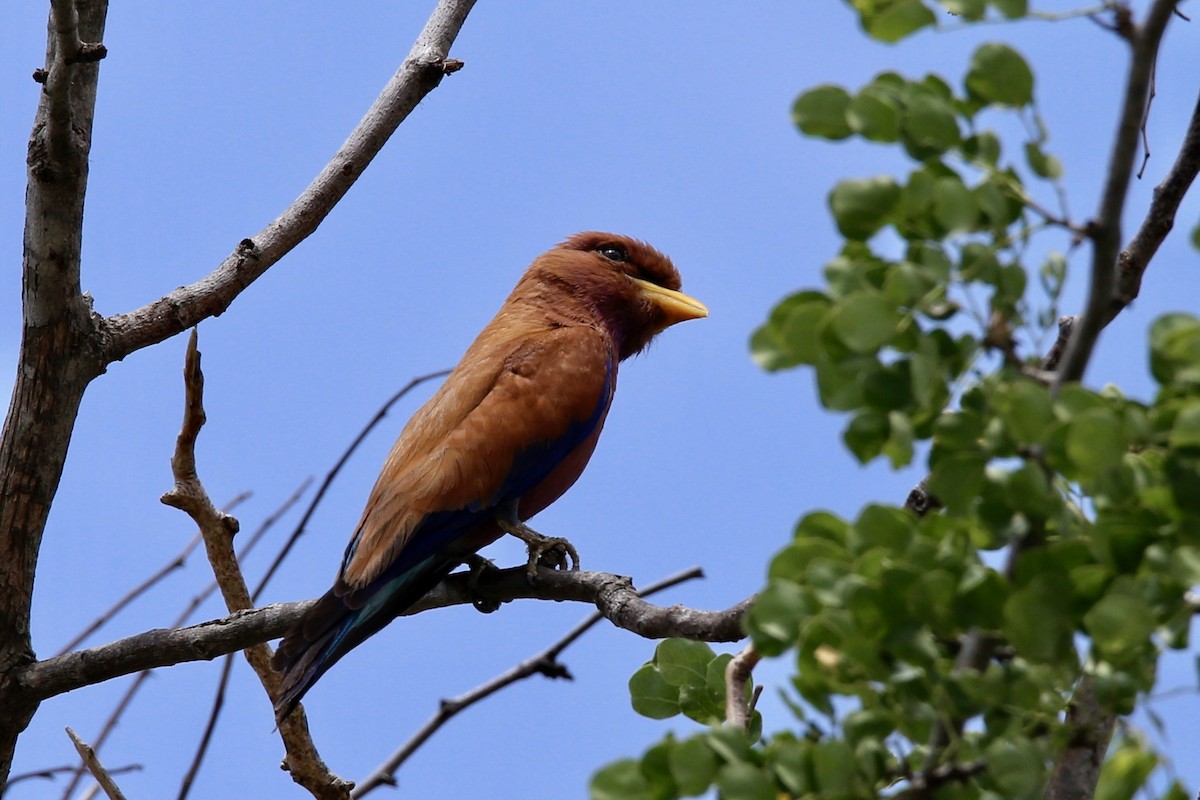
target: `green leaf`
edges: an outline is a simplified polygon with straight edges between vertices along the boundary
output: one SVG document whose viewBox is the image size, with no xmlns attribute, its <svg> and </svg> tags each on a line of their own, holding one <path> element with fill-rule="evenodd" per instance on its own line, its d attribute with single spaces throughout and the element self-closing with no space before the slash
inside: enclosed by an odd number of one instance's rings
<svg viewBox="0 0 1200 800">
<path fill-rule="evenodd" d="M 792 119 L 801 131 L 807 135 L 834 140 L 844 139 L 850 136 L 853 131 L 847 119 L 847 110 L 851 102 L 849 94 L 844 88 L 834 85 L 821 85 L 807 91 L 799 96 L 792 107 Z"/>
<path fill-rule="evenodd" d="M 901 129 L 906 147 L 917 158 L 924 158 L 944 152 L 961 143 L 961 133 L 952 107 L 944 100 L 929 93 L 921 92 L 911 97 L 901 120 Z"/>
<path fill-rule="evenodd" d="M 975 227 L 978 217 L 978 210 L 971 192 L 958 177 L 943 177 L 935 182 L 933 192 L 933 205 L 935 218 L 948 232 L 969 231 Z"/>
<path fill-rule="evenodd" d="M 846 112 L 846 118 L 853 130 L 868 140 L 880 142 L 895 142 L 899 134 L 900 108 L 891 94 L 869 85 L 859 92 L 852 100 Z"/>
<path fill-rule="evenodd" d="M 592 800 L 650 800 L 649 785 L 646 778 L 642 775 L 639 762 L 632 759 L 622 759 L 603 768 L 594 774 L 589 785 L 589 795 Z"/>
<path fill-rule="evenodd" d="M 965 513 L 978 495 L 983 484 L 986 459 L 982 454 L 970 452 L 952 452 L 938 458 L 934 464 L 928 487 L 930 492 L 940 500 L 950 511 L 960 514 Z"/>
<path fill-rule="evenodd" d="M 1063 177 L 1063 168 L 1061 162 L 1056 156 L 1046 153 L 1037 142 L 1027 142 L 1024 146 L 1026 158 L 1030 168 L 1037 176 L 1053 180 Z"/>
<path fill-rule="evenodd" d="M 1006 740 L 998 740 L 988 748 L 986 776 L 1000 789 L 1003 796 L 1009 798 L 1028 798 L 1039 795 L 1045 769 L 1045 758 L 1035 742 L 1027 741 L 1014 743 Z"/>
<path fill-rule="evenodd" d="M 1121 660 L 1148 644 L 1150 635 L 1156 627 L 1155 616 L 1148 603 L 1140 597 L 1124 593 L 1123 584 L 1118 583 L 1088 611 L 1083 620 L 1085 628 L 1105 657 Z"/>
<path fill-rule="evenodd" d="M 701 737 L 694 737 L 678 744 L 670 753 L 669 762 L 671 774 L 677 785 L 681 796 L 692 796 L 701 794 L 707 790 L 716 776 L 718 764 L 715 755 Z"/>
<path fill-rule="evenodd" d="M 1025 106 L 1032 101 L 1034 80 L 1032 72 L 1027 63 L 1016 51 L 1004 44 L 992 43 L 982 45 L 975 51 L 966 80 L 967 89 L 989 102 L 1017 107 Z"/>
<path fill-rule="evenodd" d="M 1083 475 L 1093 476 L 1115 467 L 1120 463 L 1130 445 L 1120 418 L 1109 408 L 1093 408 L 1071 419 L 1068 426 L 1066 444 L 1068 458 Z"/>
<path fill-rule="evenodd" d="M 862 12 L 862 24 L 870 36 L 885 42 L 894 43 L 927 26 L 935 24 L 936 20 L 931 10 L 918 0 L 891 0 L 891 2 L 871 2 L 869 10 L 863 10 L 867 3 L 855 2 L 856 7 Z"/>
<path fill-rule="evenodd" d="M 768 322 L 755 331 L 750 342 L 752 358 L 763 368 L 772 371 L 816 362 L 823 350 L 820 334 L 820 329 L 832 304 L 826 294 L 811 291 L 798 293 L 780 302 L 772 311 Z"/>
<path fill-rule="evenodd" d="M 1127 740 L 1122 747 L 1102 764 L 1094 800 L 1130 800 L 1146 781 L 1156 766 L 1158 760 L 1154 753 L 1146 751 Z"/>
<path fill-rule="evenodd" d="M 867 356 L 858 358 L 834 362 L 828 361 L 819 362 L 816 366 L 818 392 L 821 403 L 830 410 L 849 411 L 861 407 L 863 401 L 862 380 L 864 373 L 878 367 L 878 362 L 872 357 Z"/>
<path fill-rule="evenodd" d="M 815 781 L 817 785 L 817 795 L 821 797 L 836 797 L 848 795 L 856 782 L 857 769 L 852 748 L 844 741 L 832 740 L 823 743 L 814 749 L 812 755 Z"/>
<path fill-rule="evenodd" d="M 1200 320 L 1190 314 L 1176 313 L 1162 316 L 1153 323 L 1150 330 L 1151 370 L 1156 380 L 1164 386 L 1175 383 L 1200 384 Z"/>
<path fill-rule="evenodd" d="M 831 320 L 832 330 L 846 347 L 857 353 L 871 354 L 894 338 L 900 319 L 900 313 L 880 295 L 863 291 L 850 297 L 834 307 Z"/>
<path fill-rule="evenodd" d="M 796 583 L 783 580 L 772 580 L 754 602 L 746 616 L 746 627 L 760 652 L 766 656 L 779 655 L 796 641 L 805 610 L 804 594 Z"/>
<path fill-rule="evenodd" d="M 654 664 L 662 674 L 663 680 L 676 687 L 690 686 L 701 687 L 705 686 L 708 664 L 714 657 L 714 653 L 707 643 L 675 638 L 662 641 L 655 650 Z"/>
<path fill-rule="evenodd" d="M 1005 632 L 1009 641 L 1020 654 L 1034 662 L 1057 663 L 1072 651 L 1071 637 L 1074 627 L 1069 615 L 1070 599 L 1069 590 L 1060 576 L 1051 574 L 1042 574 L 1011 594 L 1004 608 Z"/>
<path fill-rule="evenodd" d="M 1026 16 L 1028 10 L 1027 5 L 1027 0 L 989 0 L 989 3 L 1008 19 L 1015 19 Z"/>
<path fill-rule="evenodd" d="M 850 451 L 861 463 L 868 463 L 881 453 L 890 433 L 890 427 L 887 415 L 877 412 L 869 411 L 858 414 L 854 417 L 843 433 L 843 440 Z"/>
<path fill-rule="evenodd" d="M 766 772 L 760 767 L 745 763 L 734 763 L 727 765 L 720 770 L 718 781 L 720 795 L 723 800 L 776 800 L 777 794 L 774 783 Z"/>
<path fill-rule="evenodd" d="M 998 387 L 991 399 L 993 407 L 1010 435 L 1020 444 L 1040 444 L 1056 421 L 1047 387 L 1031 380 L 1013 380 Z"/>
<path fill-rule="evenodd" d="M 628 682 L 632 706 L 636 713 L 652 719 L 667 719 L 680 713 L 679 694 L 679 687 L 668 683 L 654 664 L 645 664 L 635 672 Z"/>
<path fill-rule="evenodd" d="M 939 3 L 950 13 L 970 21 L 976 21 L 980 19 L 984 16 L 986 6 L 983 0 L 939 0 Z"/>
<path fill-rule="evenodd" d="M 1200 448 L 1200 400 L 1193 400 L 1185 405 L 1176 415 L 1168 440 L 1170 446 L 1177 449 L 1188 448 Z"/>
<path fill-rule="evenodd" d="M 842 181 L 836 185 L 829 197 L 829 204 L 840 232 L 848 239 L 865 241 L 885 224 L 900 198 L 901 191 L 895 180 L 888 176 L 878 176 L 873 178 Z"/>
</svg>

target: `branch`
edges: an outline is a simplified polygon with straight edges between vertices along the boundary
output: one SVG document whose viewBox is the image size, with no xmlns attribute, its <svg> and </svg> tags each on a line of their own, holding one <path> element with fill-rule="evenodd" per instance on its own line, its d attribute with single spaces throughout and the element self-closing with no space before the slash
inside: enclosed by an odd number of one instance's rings
<svg viewBox="0 0 1200 800">
<path fill-rule="evenodd" d="M 568 670 L 557 659 L 564 650 L 603 618 L 599 612 L 592 614 L 550 647 L 523 661 L 495 678 L 456 698 L 441 701 L 437 712 L 382 764 L 354 787 L 351 798 L 360 798 L 379 786 L 396 786 L 395 773 L 410 756 L 450 719 L 461 711 L 512 684 L 536 674 L 541 674 L 549 678 L 573 679 Z M 700 568 L 693 568 L 652 584 L 639 594 L 645 597 L 692 579 L 704 576 Z"/>
<path fill-rule="evenodd" d="M 239 527 L 237 520 L 214 507 L 197 475 L 194 450 L 198 434 L 205 421 L 203 406 L 203 376 L 197 344 L 197 334 L 194 328 L 188 342 L 184 371 L 186 394 L 184 418 L 172 463 L 176 486 L 162 497 L 162 501 L 187 512 L 201 529 L 207 555 L 227 607 L 232 613 L 253 608 L 252 600 L 233 549 L 232 540 Z M 348 797 L 350 784 L 330 771 L 320 757 L 309 733 L 305 716 L 300 712 L 279 723 L 278 729 L 286 750 L 283 766 L 297 783 L 304 787 L 316 798 L 339 800 Z M 279 696 L 281 677 L 270 665 L 271 651 L 267 644 L 260 642 L 245 648 L 244 654 L 272 702 Z"/>
<path fill-rule="evenodd" d="M 125 800 L 124 796 L 109 773 L 100 762 L 92 747 L 81 740 L 71 728 L 67 726 L 66 731 L 81 758 L 91 773 L 110 800 Z"/>
<path fill-rule="evenodd" d="M 59 650 L 59 656 L 78 647 L 94 633 L 114 618 L 129 605 L 175 571 L 183 568 L 191 553 L 201 541 L 201 536 L 198 532 L 176 557 L 127 593 L 99 616 L 81 632 Z M 250 496 L 250 492 L 242 492 L 221 509 L 226 512 L 230 511 Z"/>
<path fill-rule="evenodd" d="M 524 566 L 484 573 L 473 590 L 466 572 L 452 574 L 404 614 L 414 614 L 436 608 L 472 604 L 481 597 L 496 602 L 530 599 L 594 603 L 608 621 L 649 639 L 676 637 L 713 642 L 734 642 L 744 638 L 740 623 L 752 597 L 721 611 L 702 611 L 681 606 L 661 607 L 641 600 L 628 577 L 591 571 L 563 572 L 540 568 L 534 583 L 528 582 Z M 184 628 L 151 630 L 99 646 L 35 662 L 19 672 L 16 679 L 23 692 L 38 700 L 142 670 L 194 661 L 209 660 L 282 636 L 316 600 L 277 604 L 233 613 L 225 617 Z"/>
<path fill-rule="evenodd" d="M 103 34 L 106 0 L 56 0 L 52 11 L 46 53 L 46 80 L 29 139 L 22 267 L 22 339 L 8 411 L 0 438 L 0 593 L 0 729 L 0 792 L 6 783 L 17 739 L 37 710 L 15 695 L 9 676 L 32 658 L 29 621 L 35 572 L 48 514 L 58 487 L 83 392 L 90 381 L 104 370 L 93 345 L 95 330 L 88 299 L 79 291 L 82 226 L 98 74 L 96 63 L 68 63 L 67 57 L 82 36 L 99 40 Z"/>
<path fill-rule="evenodd" d="M 1200 99 L 1199 97 L 1177 157 L 1169 173 L 1154 190 L 1152 202 L 1146 216 L 1134 237 L 1117 258 L 1118 273 L 1116 288 L 1111 298 L 1101 328 L 1105 327 L 1138 296 L 1143 276 L 1157 250 L 1173 227 L 1177 210 L 1200 170 Z M 1065 316 L 1060 319 L 1057 340 L 1042 362 L 1042 369 L 1055 371 L 1065 352 L 1078 317 Z"/>
<path fill-rule="evenodd" d="M 151 674 L 151 670 L 147 669 L 139 672 L 115 706 L 93 741 L 94 750 L 100 751 L 126 710 Z M 295 503 L 311 481 L 311 477 L 304 481 L 284 503 L 262 522 L 257 530 L 244 544 L 238 555 L 239 561 L 244 560 L 275 522 L 281 516 Z M 197 608 L 201 606 L 218 587 L 214 580 L 203 590 L 193 597 L 173 623 L 176 628 L 185 624 Z M 77 768 L 62 796 L 63 800 L 69 800 L 73 797 L 77 784 L 83 773 L 84 767 L 81 763 Z M 236 506 L 249 493 L 242 493 L 222 509 L 227 512 Z M 202 540 L 202 534 L 198 534 L 180 556 L 186 556 L 194 546 Z"/>
<path fill-rule="evenodd" d="M 1097 783 L 1102 763 L 1112 737 L 1116 722 L 1116 715 L 1103 708 L 1096 696 L 1094 683 L 1086 673 L 1077 687 L 1066 714 L 1066 722 L 1072 736 L 1056 760 L 1045 791 L 1044 800 L 1073 800 L 1083 793 L 1090 798 Z"/>
<path fill-rule="evenodd" d="M 1120 216 L 1125 202 L 1136 152 L 1141 124 L 1146 108 L 1147 95 L 1160 40 L 1174 9 L 1176 0 L 1155 0 L 1143 25 L 1131 33 L 1132 54 L 1118 127 L 1108 165 L 1106 182 L 1097 216 L 1088 227 L 1093 243 L 1093 253 L 1089 293 L 1084 312 L 1075 329 L 1051 390 L 1056 397 L 1064 384 L 1081 380 L 1110 307 L 1116 285 L 1116 267 L 1121 238 Z"/>
<path fill-rule="evenodd" d="M 240 293 L 314 231 L 355 182 L 406 117 L 428 93 L 438 86 L 445 74 L 461 68 L 461 62 L 447 63 L 447 54 L 476 0 L 440 0 L 403 63 L 340 149 L 295 201 L 260 232 L 240 242 L 231 254 L 209 275 L 134 311 L 109 317 L 102 322 L 106 335 L 104 358 L 106 364 L 195 326 L 200 320 L 223 313 Z"/>
<path fill-rule="evenodd" d="M 1200 170 L 1200 96 L 1184 136 L 1180 151 L 1171 169 L 1161 183 L 1155 188 L 1150 208 L 1137 233 L 1118 257 L 1119 276 L 1117 290 L 1111 301 L 1106 322 L 1113 318 L 1138 296 L 1143 275 L 1153 257 L 1173 226 L 1177 209 Z"/>
<path fill-rule="evenodd" d="M 59 774 L 72 773 L 77 769 L 72 765 L 63 765 L 55 767 L 51 767 L 38 770 L 11 775 L 7 784 L 9 788 L 18 783 L 29 780 L 35 779 L 54 780 Z M 110 775 L 140 771 L 144 768 L 141 764 L 132 764 L 119 767 L 108 769 Z"/>
<path fill-rule="evenodd" d="M 750 644 L 730 660 L 725 669 L 726 709 L 726 723 L 748 731 L 751 723 L 753 708 L 759 693 L 761 685 L 751 698 L 747 700 L 747 689 L 753 670 L 762 658 L 761 654 Z"/>
</svg>

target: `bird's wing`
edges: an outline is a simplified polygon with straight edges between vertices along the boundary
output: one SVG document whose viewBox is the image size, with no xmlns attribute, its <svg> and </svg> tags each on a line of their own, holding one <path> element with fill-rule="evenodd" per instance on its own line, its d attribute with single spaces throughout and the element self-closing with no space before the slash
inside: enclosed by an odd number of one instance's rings
<svg viewBox="0 0 1200 800">
<path fill-rule="evenodd" d="M 436 519 L 438 535 L 452 537 L 500 505 L 516 499 L 546 477 L 563 458 L 602 424 L 615 383 L 616 355 L 605 333 L 585 325 L 547 328 L 513 342 L 506 355 L 493 354 L 500 368 L 483 369 L 472 380 L 468 352 L 460 387 L 448 384 L 423 407 L 412 431 L 405 429 L 385 464 L 344 558 L 339 582 L 347 591 L 362 589 L 381 575 L 404 551 L 422 539 L 423 523 Z M 446 542 L 429 542 L 431 548 L 443 547 Z M 427 431 L 440 428 L 434 436 Z"/>
</svg>

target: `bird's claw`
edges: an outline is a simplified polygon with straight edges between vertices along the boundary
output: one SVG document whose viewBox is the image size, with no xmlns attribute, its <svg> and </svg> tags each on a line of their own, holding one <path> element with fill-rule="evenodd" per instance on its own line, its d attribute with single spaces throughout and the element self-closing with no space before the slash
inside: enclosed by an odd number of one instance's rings
<svg viewBox="0 0 1200 800">
<path fill-rule="evenodd" d="M 463 561 L 469 570 L 466 585 L 468 593 L 471 597 L 474 608 L 482 613 L 492 613 L 500 607 L 501 601 L 495 599 L 482 597 L 478 592 L 479 583 L 485 573 L 499 571 L 493 561 L 477 554 L 471 554 Z"/>
<path fill-rule="evenodd" d="M 502 530 L 526 543 L 528 550 L 527 574 L 531 580 L 535 577 L 539 565 L 556 569 L 577 571 L 580 567 L 580 559 L 574 546 L 565 538 L 544 536 L 531 528 L 516 517 L 515 508 L 509 508 L 506 513 L 497 515 L 496 520 Z"/>
<path fill-rule="evenodd" d="M 544 566 L 552 569 L 565 570 L 579 570 L 579 559 L 578 552 L 566 538 L 540 536 L 538 540 L 527 542 L 529 557 L 527 564 L 527 573 L 531 578 L 536 575 L 537 567 Z"/>
</svg>

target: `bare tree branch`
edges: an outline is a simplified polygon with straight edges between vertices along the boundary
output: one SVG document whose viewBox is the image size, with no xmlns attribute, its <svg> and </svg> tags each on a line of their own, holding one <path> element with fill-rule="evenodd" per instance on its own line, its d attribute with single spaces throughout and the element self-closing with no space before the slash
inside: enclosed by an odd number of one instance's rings
<svg viewBox="0 0 1200 800">
<path fill-rule="evenodd" d="M 237 560 L 232 541 L 239 528 L 236 519 L 220 511 L 213 505 L 197 475 L 194 450 L 198 434 L 205 421 L 203 405 L 203 376 L 197 344 L 197 333 L 193 328 L 187 349 L 184 372 L 186 392 L 184 419 L 172 461 L 175 484 L 173 489 L 162 497 L 162 501 L 187 512 L 201 529 L 207 555 L 223 597 L 231 613 L 253 608 L 252 600 Z M 351 784 L 330 771 L 320 757 L 309 733 L 305 716 L 300 712 L 279 723 L 278 729 L 286 750 L 283 766 L 295 781 L 320 800 L 341 800 L 347 797 Z M 272 701 L 278 696 L 282 677 L 270 666 L 271 651 L 269 646 L 261 642 L 244 648 L 244 654 Z"/>
<path fill-rule="evenodd" d="M 713 642 L 734 642 L 744 638 L 740 623 L 752 597 L 721 611 L 703 611 L 680 606 L 660 607 L 641 600 L 628 578 L 607 573 L 583 571 L 573 572 L 540 569 L 534 585 L 529 584 L 524 565 L 483 575 L 473 589 L 468 584 L 468 573 L 460 572 L 450 576 L 410 609 L 405 615 L 449 606 L 471 604 L 480 597 L 500 603 L 520 598 L 594 603 L 611 622 L 644 637 L 654 639 L 674 637 Z M 142 670 L 193 661 L 209 660 L 280 636 L 301 617 L 314 600 L 276 604 L 240 612 L 185 628 L 151 630 L 99 646 L 32 663 L 23 669 L 16 678 L 21 691 L 38 700 Z"/>
<path fill-rule="evenodd" d="M 260 580 L 253 593 L 254 600 L 259 597 L 300 536 L 304 533 L 308 522 L 330 486 L 345 464 L 369 434 L 387 415 L 393 405 L 418 386 L 426 382 L 449 374 L 449 370 L 442 370 L 414 378 L 389 398 L 359 433 L 327 474 L 305 512 L 290 536 Z"/>
<path fill-rule="evenodd" d="M 150 675 L 150 669 L 140 671 L 115 706 L 93 741 L 93 748 L 97 751 L 102 750 L 109 736 Z M 273 525 L 298 499 L 311 481 L 308 477 L 284 503 L 263 521 L 255 532 L 244 544 L 238 554 L 239 561 L 245 558 Z M 173 623 L 176 628 L 184 625 L 191 616 L 218 587 L 214 580 L 202 591 L 193 597 Z M 79 764 L 75 770 L 75 774 L 62 794 L 63 800 L 70 800 L 84 771 L 84 764 Z M 247 493 L 242 493 L 222 509 L 226 513 L 234 508 Z M 199 532 L 181 556 L 189 552 L 193 546 L 203 538 Z"/>
<path fill-rule="evenodd" d="M 36 779 L 52 780 L 60 774 L 67 773 L 73 773 L 77 768 L 72 765 L 61 765 L 17 774 L 10 776 L 8 783 L 9 787 L 24 781 Z M 130 764 L 108 770 L 110 775 L 114 775 L 143 770 L 142 764 Z"/>
<path fill-rule="evenodd" d="M 495 678 L 455 698 L 441 701 L 437 712 L 382 764 L 354 787 L 351 798 L 362 798 L 376 787 L 396 785 L 394 774 L 407 759 L 453 716 L 505 687 L 536 674 L 541 674 L 549 678 L 573 679 L 566 667 L 558 661 L 558 656 L 604 617 L 598 612 L 589 616 L 547 649 L 521 662 Z M 695 567 L 648 586 L 639 596 L 645 597 L 692 579 L 703 577 L 702 571 Z"/>
<path fill-rule="evenodd" d="M 230 255 L 208 275 L 134 311 L 109 317 L 102 322 L 105 333 L 104 362 L 118 361 L 133 352 L 186 330 L 204 319 L 222 314 L 240 293 L 314 231 L 372 161 L 398 127 L 424 97 L 438 86 L 445 74 L 461 69 L 461 62 L 447 62 L 449 50 L 476 0 L 441 0 L 404 61 L 341 148 L 294 202 L 260 232 L 241 241 Z"/>
<path fill-rule="evenodd" d="M 128 592 L 58 651 L 59 655 L 77 648 L 94 633 L 110 621 L 129 605 L 156 585 L 173 572 L 184 567 L 188 557 L 201 541 L 201 536 L 198 532 L 177 556 Z M 250 492 L 243 492 L 221 508 L 224 512 L 229 512 L 250 496 Z"/>
<path fill-rule="evenodd" d="M 66 731 L 80 756 L 86 766 L 110 800 L 125 800 L 124 796 L 109 773 L 100 762 L 92 747 L 81 740 L 71 728 L 67 726 Z"/>
<path fill-rule="evenodd" d="M 761 659 L 761 655 L 751 643 L 729 661 L 725 670 L 726 706 L 726 723 L 748 731 L 751 722 L 753 706 L 753 699 L 747 700 L 747 687 L 754 669 Z"/>
<path fill-rule="evenodd" d="M 1066 721 L 1071 737 L 1056 760 L 1045 791 L 1044 800 L 1075 800 L 1080 797 L 1093 798 L 1102 763 L 1114 731 L 1117 717 L 1103 706 L 1095 694 L 1095 686 L 1090 676 L 1086 675 L 1080 681 L 1067 710 Z"/>
<path fill-rule="evenodd" d="M 224 705 L 225 694 L 232 671 L 234 659 L 232 654 L 224 657 L 222 669 L 212 707 L 195 754 L 182 780 L 177 800 L 186 800 L 206 754 Z"/>
<path fill-rule="evenodd" d="M 1100 332 L 1104 326 L 1116 288 L 1117 260 L 1121 239 L 1121 213 L 1125 203 L 1137 148 L 1139 132 L 1146 107 L 1148 88 L 1162 35 L 1175 7 L 1176 0 L 1154 0 L 1144 23 L 1128 33 L 1132 51 L 1118 127 L 1108 165 L 1106 182 L 1097 216 L 1088 226 L 1093 245 L 1093 252 L 1088 299 L 1082 317 L 1076 325 L 1051 391 L 1056 397 L 1064 384 L 1081 380 Z"/>
<path fill-rule="evenodd" d="M 45 81 L 29 142 L 22 278 L 22 339 L 10 404 L 0 439 L 0 707 L 5 710 L 0 725 L 0 791 L 5 784 L 17 740 L 37 708 L 19 694 L 11 675 L 33 660 L 29 624 L 35 569 L 49 512 L 61 475 L 84 387 L 104 369 L 94 344 L 95 331 L 89 301 L 81 294 L 79 281 L 83 214 L 99 64 L 68 59 L 79 54 L 81 40 L 99 41 L 103 35 L 107 0 L 56 1 L 52 12 L 46 54 Z"/>
</svg>

